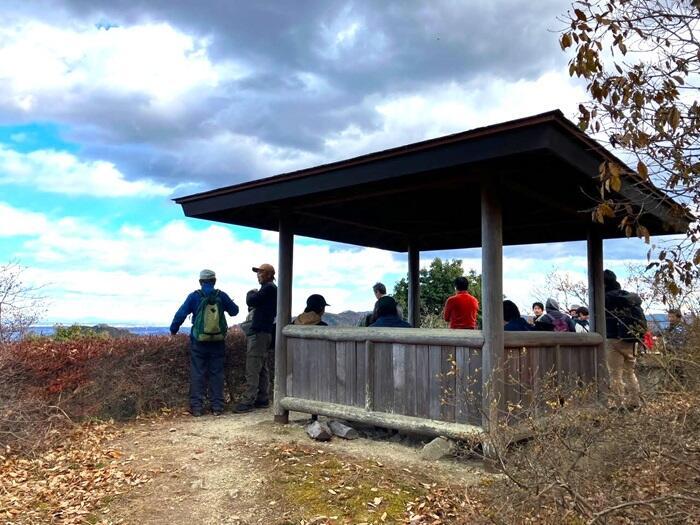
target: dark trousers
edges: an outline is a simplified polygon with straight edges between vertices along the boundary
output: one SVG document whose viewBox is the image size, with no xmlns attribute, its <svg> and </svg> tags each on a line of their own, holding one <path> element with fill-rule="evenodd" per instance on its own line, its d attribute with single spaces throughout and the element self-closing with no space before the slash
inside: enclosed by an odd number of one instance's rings
<svg viewBox="0 0 700 525">
<path fill-rule="evenodd" d="M 246 390 L 242 399 L 242 403 L 251 405 L 256 401 L 264 402 L 269 400 L 269 373 L 267 363 L 268 350 L 271 343 L 272 335 L 267 333 L 261 332 L 247 336 L 247 342 L 246 365 Z"/>
<path fill-rule="evenodd" d="M 224 397 L 223 393 L 224 383 L 224 372 L 225 342 L 201 342 L 193 341 L 191 346 L 190 359 L 190 407 L 194 410 L 201 410 L 204 404 L 205 384 L 208 384 L 209 398 L 212 410 L 217 411 L 224 410 Z"/>
</svg>

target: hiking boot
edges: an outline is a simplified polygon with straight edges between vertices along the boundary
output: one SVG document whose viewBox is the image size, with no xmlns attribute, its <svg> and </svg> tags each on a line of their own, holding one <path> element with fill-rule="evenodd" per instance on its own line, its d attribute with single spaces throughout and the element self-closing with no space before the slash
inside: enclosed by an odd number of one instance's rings
<svg viewBox="0 0 700 525">
<path fill-rule="evenodd" d="M 197 408 L 193 408 L 191 409 L 190 410 L 190 414 L 194 417 L 200 417 L 204 414 L 203 413 L 202 409 Z"/>
<path fill-rule="evenodd" d="M 212 410 L 212 412 L 213 416 L 217 417 L 223 415 L 223 410 L 221 409 L 214 409 L 216 410 Z"/>
<path fill-rule="evenodd" d="M 244 413 L 252 411 L 255 408 L 254 405 L 245 403 L 237 403 L 233 408 L 233 412 L 236 413 Z"/>
<path fill-rule="evenodd" d="M 257 408 L 267 408 L 271 405 L 269 399 L 267 400 L 256 400 L 254 403 L 254 407 Z"/>
</svg>

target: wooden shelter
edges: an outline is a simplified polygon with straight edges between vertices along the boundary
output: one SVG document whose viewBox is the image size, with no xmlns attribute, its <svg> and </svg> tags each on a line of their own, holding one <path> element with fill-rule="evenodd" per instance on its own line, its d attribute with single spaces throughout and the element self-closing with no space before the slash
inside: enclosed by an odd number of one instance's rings
<svg viewBox="0 0 700 525">
<path fill-rule="evenodd" d="M 189 217 L 279 231 L 278 305 L 275 364 L 274 408 L 276 421 L 286 422 L 289 410 L 339 417 L 401 429 L 457 437 L 488 429 L 498 410 L 522 401 L 529 387 L 535 388 L 550 370 L 599 384 L 604 375 L 603 239 L 625 236 L 614 224 L 593 224 L 590 213 L 597 190 L 599 165 L 605 160 L 622 163 L 576 127 L 558 110 L 337 162 L 175 199 Z M 408 253 L 409 322 L 419 325 L 419 252 L 482 246 L 482 330 L 467 331 L 290 326 L 294 234 Z M 579 240 L 587 240 L 589 287 L 593 334 L 503 332 L 502 246 Z M 624 181 L 620 193 L 634 205 L 652 235 L 684 232 L 689 218 L 672 214 L 672 202 L 654 186 Z"/>
</svg>

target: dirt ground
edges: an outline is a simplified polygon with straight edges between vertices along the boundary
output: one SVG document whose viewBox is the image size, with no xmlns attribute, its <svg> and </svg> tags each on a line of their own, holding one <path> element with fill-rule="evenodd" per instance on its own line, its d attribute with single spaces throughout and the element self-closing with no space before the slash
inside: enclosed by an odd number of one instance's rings
<svg viewBox="0 0 700 525">
<path fill-rule="evenodd" d="M 228 413 L 220 417 L 206 416 L 199 418 L 184 416 L 130 423 L 123 427 L 115 446 L 119 448 L 134 470 L 146 473 L 153 479 L 148 484 L 118 497 L 105 505 L 100 517 L 105 523 L 182 524 L 395 523 L 403 521 L 405 502 L 424 493 L 427 486 L 446 485 L 458 491 L 467 491 L 469 486 L 489 479 L 480 461 L 452 458 L 434 462 L 423 461 L 419 455 L 421 442 L 401 443 L 387 439 L 365 438 L 345 440 L 336 437 L 330 442 L 314 442 L 303 432 L 308 415 L 291 413 L 290 424 L 282 426 L 273 423 L 271 409 L 241 415 Z M 351 508 L 349 494 L 360 489 L 371 491 L 359 510 Z M 310 487 L 311 491 L 299 492 L 304 487 Z"/>
</svg>

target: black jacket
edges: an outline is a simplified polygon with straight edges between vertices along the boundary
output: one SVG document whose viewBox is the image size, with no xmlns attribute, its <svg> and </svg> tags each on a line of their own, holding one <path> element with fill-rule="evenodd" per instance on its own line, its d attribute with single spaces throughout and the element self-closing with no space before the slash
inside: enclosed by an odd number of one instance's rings
<svg viewBox="0 0 700 525">
<path fill-rule="evenodd" d="M 642 301 L 639 295 L 621 289 L 619 282 L 615 279 L 608 277 L 605 283 L 606 338 L 630 341 L 641 340 L 646 329 L 646 321 L 641 307 Z"/>
<path fill-rule="evenodd" d="M 254 308 L 252 323 L 250 329 L 252 333 L 264 332 L 269 333 L 273 333 L 273 327 L 276 315 L 277 301 L 277 288 L 274 283 L 269 282 L 262 285 L 258 291 L 252 291 L 247 294 L 246 301 L 247 305 Z"/>
</svg>

